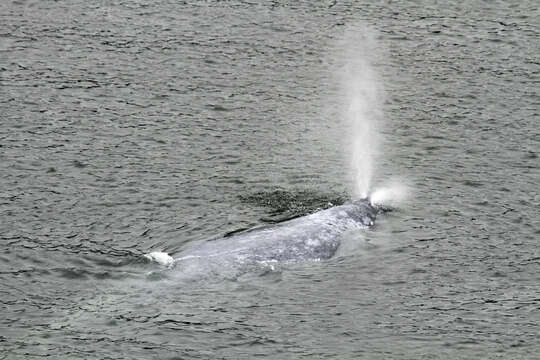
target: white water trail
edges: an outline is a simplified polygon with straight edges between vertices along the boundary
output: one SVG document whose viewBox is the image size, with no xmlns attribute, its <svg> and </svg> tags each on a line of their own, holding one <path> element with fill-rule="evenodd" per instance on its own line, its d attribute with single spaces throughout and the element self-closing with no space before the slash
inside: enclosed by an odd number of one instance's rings
<svg viewBox="0 0 540 360">
<path fill-rule="evenodd" d="M 337 54 L 341 57 L 341 68 L 340 79 L 344 110 L 343 117 L 349 130 L 348 134 L 350 146 L 350 164 L 353 198 L 363 198 L 367 197 L 372 186 L 371 182 L 375 174 L 377 158 L 379 154 L 380 132 L 384 118 L 382 110 L 384 93 L 382 85 L 374 66 L 379 56 L 376 39 L 376 32 L 365 26 L 358 25 L 348 27 L 344 34 L 343 38 L 338 44 Z"/>
</svg>

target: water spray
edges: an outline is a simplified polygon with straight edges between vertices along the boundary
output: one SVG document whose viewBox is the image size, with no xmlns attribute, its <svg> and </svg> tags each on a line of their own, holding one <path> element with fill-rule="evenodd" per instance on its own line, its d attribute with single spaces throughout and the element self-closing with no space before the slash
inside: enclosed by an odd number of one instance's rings
<svg viewBox="0 0 540 360">
<path fill-rule="evenodd" d="M 351 148 L 349 152 L 351 154 L 350 163 L 353 198 L 367 198 L 375 170 L 375 164 L 379 149 L 380 140 L 379 135 L 383 120 L 382 112 L 383 98 L 383 89 L 373 65 L 378 56 L 375 38 L 375 32 L 366 26 L 352 26 L 345 31 L 343 39 L 339 44 L 339 52 L 343 62 L 342 66 L 341 81 L 343 96 L 345 101 L 343 117 L 349 130 Z"/>
<path fill-rule="evenodd" d="M 405 184 L 402 181 L 394 180 L 387 184 L 374 190 L 369 196 L 369 200 L 372 205 L 384 207 L 397 208 L 403 203 L 407 200 L 410 194 L 410 187 Z"/>
</svg>

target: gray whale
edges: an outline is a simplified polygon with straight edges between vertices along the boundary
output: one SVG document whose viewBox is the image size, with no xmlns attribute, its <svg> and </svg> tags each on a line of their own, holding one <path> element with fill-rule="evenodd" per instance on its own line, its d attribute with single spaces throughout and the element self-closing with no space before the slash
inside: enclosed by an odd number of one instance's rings
<svg viewBox="0 0 540 360">
<path fill-rule="evenodd" d="M 330 258 L 335 254 L 340 244 L 341 235 L 349 230 L 369 227 L 373 225 L 379 209 L 372 205 L 368 199 L 361 199 L 324 210 L 305 216 L 282 222 L 272 226 L 257 228 L 214 240 L 194 242 L 184 247 L 178 257 L 174 258 L 172 267 L 181 269 L 187 272 L 203 267 L 212 272 L 222 272 L 233 268 L 239 271 L 248 267 L 254 267 L 269 266 L 273 268 L 275 264 L 308 260 L 321 260 Z"/>
</svg>

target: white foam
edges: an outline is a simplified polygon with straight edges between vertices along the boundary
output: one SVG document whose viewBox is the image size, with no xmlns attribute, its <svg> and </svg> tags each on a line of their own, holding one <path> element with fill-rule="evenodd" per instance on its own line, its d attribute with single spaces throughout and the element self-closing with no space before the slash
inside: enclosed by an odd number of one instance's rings
<svg viewBox="0 0 540 360">
<path fill-rule="evenodd" d="M 378 188 L 370 195 L 370 200 L 373 205 L 385 206 L 398 207 L 406 201 L 410 195 L 411 192 L 410 187 L 403 183 L 396 180 L 389 184 L 389 185 Z"/>
<path fill-rule="evenodd" d="M 170 266 L 174 263 L 174 259 L 169 255 L 165 252 L 156 251 L 144 255 L 145 258 L 153 262 L 155 262 L 161 265 L 166 266 Z"/>
</svg>

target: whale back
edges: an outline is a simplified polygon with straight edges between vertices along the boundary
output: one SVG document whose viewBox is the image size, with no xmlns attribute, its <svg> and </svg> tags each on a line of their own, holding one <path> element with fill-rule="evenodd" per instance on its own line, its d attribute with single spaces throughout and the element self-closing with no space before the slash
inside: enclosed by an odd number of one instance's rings
<svg viewBox="0 0 540 360">
<path fill-rule="evenodd" d="M 253 267 L 270 266 L 290 262 L 328 259 L 335 254 L 339 246 L 342 234 L 349 230 L 363 228 L 373 225 L 377 214 L 377 209 L 366 200 L 355 200 L 342 205 L 319 211 L 309 215 L 289 220 L 270 226 L 240 232 L 226 237 L 208 241 L 202 241 L 189 244 L 182 252 L 181 256 L 175 259 L 175 267 L 179 267 L 185 270 L 194 267 L 210 267 L 214 273 L 233 268 L 239 271 Z"/>
</svg>

